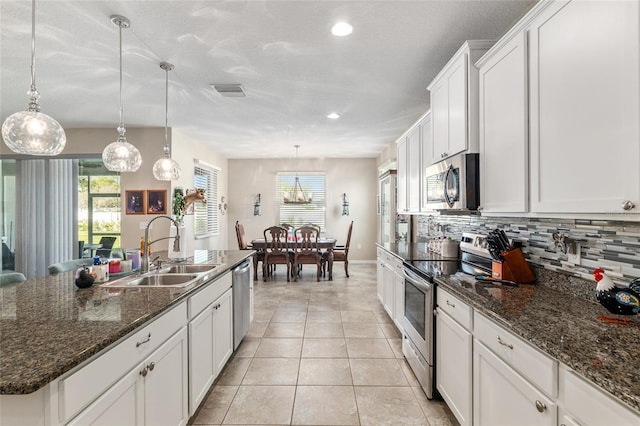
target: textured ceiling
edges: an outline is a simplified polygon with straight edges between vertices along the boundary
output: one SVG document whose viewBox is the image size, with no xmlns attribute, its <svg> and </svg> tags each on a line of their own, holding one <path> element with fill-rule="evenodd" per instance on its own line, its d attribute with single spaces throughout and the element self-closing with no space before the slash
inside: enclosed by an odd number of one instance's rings
<svg viewBox="0 0 640 426">
<path fill-rule="evenodd" d="M 189 1 L 74 1 L 40 0 L 36 3 L 36 68 L 42 111 L 56 118 L 65 128 L 90 127 L 114 127 L 114 141 L 119 114 L 118 81 L 118 29 L 109 19 L 114 13 L 130 18 L 131 28 L 123 30 L 123 76 L 125 127 L 165 126 L 165 72 L 158 66 L 163 60 L 174 64 L 175 70 L 169 73 L 169 125 L 205 143 L 227 158 L 278 158 L 294 156 L 293 144 L 300 144 L 299 157 L 376 157 L 430 107 L 426 86 L 466 39 L 496 39 L 531 7 L 532 1 Z M 30 71 L 31 1 L 0 1 L 1 119 L 27 106 Z M 241 83 L 248 95 L 244 98 L 223 98 L 209 86 L 213 83 Z M 330 27 L 338 20 L 346 20 L 354 26 L 353 34 L 344 38 L 330 35 Z M 335 111 L 342 115 L 338 120 L 328 120 L 325 115 Z"/>
</svg>

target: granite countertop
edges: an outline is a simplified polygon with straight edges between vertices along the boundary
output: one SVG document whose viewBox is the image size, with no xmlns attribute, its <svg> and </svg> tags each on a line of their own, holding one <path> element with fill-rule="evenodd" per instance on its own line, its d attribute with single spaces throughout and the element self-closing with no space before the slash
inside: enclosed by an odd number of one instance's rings
<svg viewBox="0 0 640 426">
<path fill-rule="evenodd" d="M 639 327 L 605 323 L 597 319 L 597 315 L 611 315 L 596 300 L 592 290 L 587 287 L 592 284 L 585 281 L 581 283 L 568 282 L 576 278 L 536 268 L 537 284 L 523 284 L 515 288 L 479 282 L 463 272 L 435 277 L 438 286 L 445 289 L 542 351 L 568 366 L 589 381 L 623 401 L 636 410 L 640 410 L 640 362 Z M 380 245 L 396 255 L 408 260 L 402 254 L 418 252 L 414 249 L 402 244 L 395 247 Z M 580 296 L 571 293 L 580 283 L 583 287 L 575 290 Z"/>
<path fill-rule="evenodd" d="M 87 289 L 78 289 L 75 285 L 75 271 L 70 271 L 0 287 L 0 394 L 26 394 L 34 392 L 99 352 L 200 289 L 204 283 L 182 288 L 115 288 L 101 287 L 98 283 Z M 196 263 L 214 263 L 222 265 L 214 270 L 212 278 L 223 274 L 251 255 L 253 251 L 216 251 L 198 250 L 194 256 Z"/>
</svg>

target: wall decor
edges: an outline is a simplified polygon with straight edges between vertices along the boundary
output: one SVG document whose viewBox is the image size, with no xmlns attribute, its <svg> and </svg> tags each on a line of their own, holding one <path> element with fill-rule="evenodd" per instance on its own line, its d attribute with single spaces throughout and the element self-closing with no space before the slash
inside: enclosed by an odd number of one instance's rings
<svg viewBox="0 0 640 426">
<path fill-rule="evenodd" d="M 167 214 L 166 202 L 167 194 L 167 190 L 147 190 L 147 207 L 146 209 L 148 214 Z"/>
<path fill-rule="evenodd" d="M 125 193 L 126 207 L 125 211 L 127 215 L 140 214 L 145 214 L 145 199 L 146 199 L 144 190 L 126 190 Z"/>
</svg>

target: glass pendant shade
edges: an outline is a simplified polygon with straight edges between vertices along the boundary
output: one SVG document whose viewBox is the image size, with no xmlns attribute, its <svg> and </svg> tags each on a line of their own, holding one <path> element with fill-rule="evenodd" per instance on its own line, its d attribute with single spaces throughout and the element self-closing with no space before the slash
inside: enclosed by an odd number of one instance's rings
<svg viewBox="0 0 640 426">
<path fill-rule="evenodd" d="M 127 18 L 114 14 L 111 18 L 112 23 L 119 27 L 119 45 L 120 101 L 120 118 L 119 125 L 117 129 L 119 136 L 117 140 L 111 143 L 103 150 L 102 157 L 104 165 L 108 170 L 116 172 L 134 172 L 138 170 L 142 163 L 142 158 L 139 150 L 133 145 L 126 140 L 123 116 L 122 85 L 122 28 L 130 28 L 130 22 Z"/>
<path fill-rule="evenodd" d="M 165 72 L 166 77 L 165 88 L 165 144 L 163 149 L 164 153 L 164 157 L 155 162 L 153 168 L 153 174 L 156 179 L 162 181 L 178 180 L 181 173 L 181 169 L 178 163 L 170 157 L 170 149 L 168 141 L 168 72 L 174 69 L 173 65 L 163 61 L 160 66 Z"/>
<path fill-rule="evenodd" d="M 35 0 L 32 0 L 31 78 L 31 85 L 28 94 L 31 99 L 27 110 L 14 113 L 6 118 L 2 126 L 2 137 L 7 146 L 13 151 L 19 154 L 53 156 L 60 154 L 66 145 L 66 136 L 64 130 L 56 120 L 40 111 L 39 101 L 40 95 L 36 88 L 35 79 Z"/>
</svg>

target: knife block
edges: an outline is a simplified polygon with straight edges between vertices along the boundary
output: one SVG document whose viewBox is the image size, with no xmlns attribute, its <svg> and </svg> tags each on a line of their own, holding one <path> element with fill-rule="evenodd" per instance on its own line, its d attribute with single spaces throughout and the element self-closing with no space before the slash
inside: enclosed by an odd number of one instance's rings
<svg viewBox="0 0 640 426">
<path fill-rule="evenodd" d="M 495 278 L 508 280 L 517 282 L 518 283 L 531 283 L 535 281 L 535 277 L 528 264 L 520 248 L 514 248 L 514 249 L 500 253 L 503 260 L 502 262 L 496 261 L 492 261 L 492 276 Z"/>
</svg>

